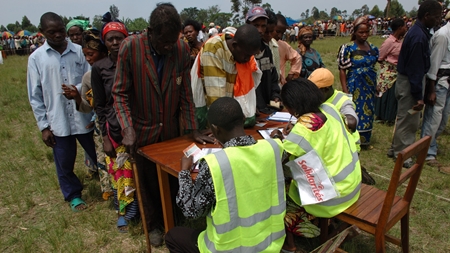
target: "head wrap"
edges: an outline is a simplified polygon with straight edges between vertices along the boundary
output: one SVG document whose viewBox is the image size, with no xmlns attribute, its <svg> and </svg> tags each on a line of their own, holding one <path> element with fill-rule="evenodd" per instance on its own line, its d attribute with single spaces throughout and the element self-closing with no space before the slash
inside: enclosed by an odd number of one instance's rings
<svg viewBox="0 0 450 253">
<path fill-rule="evenodd" d="M 89 21 L 87 20 L 86 20 L 73 19 L 69 21 L 69 22 L 66 26 L 66 32 L 68 32 L 71 27 L 75 26 L 80 27 L 83 31 L 87 29 L 89 25 Z"/>
<path fill-rule="evenodd" d="M 334 75 L 328 69 L 324 68 L 318 68 L 312 72 L 308 78 L 308 80 L 309 80 L 315 84 L 318 88 L 323 88 L 328 87 L 333 85 L 334 81 Z"/>
<path fill-rule="evenodd" d="M 105 40 L 105 36 L 108 32 L 112 31 L 116 31 L 120 32 L 126 36 L 124 37 L 128 37 L 128 32 L 125 26 L 121 21 L 117 19 L 113 19 L 111 14 L 110 12 L 106 12 L 102 17 L 102 22 L 104 23 L 102 28 L 101 35 L 101 39 L 103 43 Z"/>
<path fill-rule="evenodd" d="M 128 32 L 124 24 L 120 22 L 110 22 L 105 24 L 102 30 L 101 36 L 103 41 L 105 41 L 105 36 L 108 32 L 113 31 L 117 31 L 123 34 L 124 34 L 125 37 L 128 37 Z"/>
<path fill-rule="evenodd" d="M 355 40 L 356 39 L 355 34 L 358 29 L 358 26 L 362 24 L 363 24 L 369 27 L 369 21 L 368 16 L 361 16 L 357 18 L 356 18 L 354 22 L 353 23 L 353 32 L 351 36 L 351 41 Z"/>
<path fill-rule="evenodd" d="M 100 38 L 100 33 L 99 31 L 95 29 L 91 29 L 84 32 L 83 41 L 82 47 L 94 50 L 101 52 L 107 53 L 108 51 L 106 47 L 102 42 Z"/>
<path fill-rule="evenodd" d="M 306 46 L 302 44 L 301 39 L 303 35 L 308 34 L 313 34 L 313 32 L 312 28 L 308 26 L 303 26 L 299 31 L 298 35 L 299 43 L 298 47 L 302 56 L 305 54 L 306 50 Z"/>
<path fill-rule="evenodd" d="M 353 23 L 354 28 L 354 32 L 356 32 L 357 28 L 357 26 L 361 25 L 362 24 L 368 25 L 369 24 L 369 20 L 367 16 L 361 16 L 356 19 L 355 20 Z"/>
</svg>

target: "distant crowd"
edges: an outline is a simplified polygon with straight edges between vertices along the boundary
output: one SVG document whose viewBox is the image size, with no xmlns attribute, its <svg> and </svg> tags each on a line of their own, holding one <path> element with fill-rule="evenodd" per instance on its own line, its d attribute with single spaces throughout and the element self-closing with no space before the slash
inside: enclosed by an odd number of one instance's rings
<svg viewBox="0 0 450 253">
<path fill-rule="evenodd" d="M 0 38 L 0 46 L 2 47 L 0 50 L 4 50 L 7 55 L 28 55 L 30 54 L 45 42 L 45 38 L 42 36 L 12 36 L 8 37 Z"/>
<path fill-rule="evenodd" d="M 362 150 L 370 151 L 373 126 L 376 121 L 396 126 L 392 143 L 386 146 L 388 156 L 396 159 L 397 154 L 415 142 L 416 133 L 420 126 L 420 113 L 425 108 L 421 134 L 432 136 L 432 145 L 428 152 L 427 163 L 448 174 L 437 161 L 437 138 L 446 126 L 450 110 L 449 88 L 450 64 L 450 43 L 447 39 L 450 29 L 450 12 L 445 18 L 443 27 L 442 6 L 435 0 L 426 0 L 420 6 L 416 20 L 399 18 L 387 20 L 361 16 L 352 22 L 322 21 L 311 26 L 300 24 L 289 27 L 285 16 L 257 6 L 249 10 L 245 18 L 245 24 L 239 27 L 220 27 L 211 22 L 207 27 L 192 19 L 181 22 L 178 12 L 171 3 L 161 3 L 151 12 L 149 28 L 130 37 L 125 24 L 112 18 L 109 12 L 104 15 L 101 29 L 91 28 L 86 20 L 72 20 L 66 25 L 58 14 L 51 12 L 44 13 L 39 21 L 44 38 L 24 39 L 21 54 L 30 52 L 32 46 L 39 46 L 28 58 L 27 75 L 28 97 L 44 143 L 52 149 L 61 193 L 73 212 L 90 211 L 82 195 L 83 185 L 74 171 L 78 140 L 85 152 L 86 178 L 99 178 L 104 200 L 112 198 L 117 212 L 117 232 L 127 232 L 130 220 L 142 218 L 144 226 L 149 232 L 147 240 L 154 246 L 165 244 L 171 252 L 297 252 L 293 236 L 319 237 L 318 217 L 331 218 L 349 208 L 358 200 L 362 183 L 375 184 L 374 180 L 360 163 L 359 154 Z M 174 200 L 186 218 L 206 217 L 206 229 L 202 231 L 187 227 L 174 227 L 164 236 L 162 205 L 156 163 L 136 153 L 138 148 L 170 140 L 188 133 L 198 144 L 219 143 L 224 149 L 194 162 L 192 156 L 179 154 L 181 169 L 177 178 L 164 188 L 179 191 Z M 340 46 L 336 58 L 342 92 L 333 87 L 335 76 L 326 67 L 319 52 L 312 47 L 315 38 L 350 35 L 350 41 Z M 274 130 L 266 140 L 256 140 L 243 130 L 266 123 L 260 119 L 282 110 L 289 112 L 291 121 L 282 131 Z M 370 35 L 379 34 L 390 34 L 380 49 L 369 42 Z M 303 168 L 317 168 L 317 175 L 301 181 Z M 11 49 L 17 50 L 14 37 L 4 42 Z M 309 181 L 320 177 L 330 181 L 328 185 Z M 409 159 L 402 165 L 409 169 L 415 162 Z M 196 164 L 199 169 L 194 181 L 191 174 Z M 381 64 L 378 73 L 375 64 Z"/>
</svg>

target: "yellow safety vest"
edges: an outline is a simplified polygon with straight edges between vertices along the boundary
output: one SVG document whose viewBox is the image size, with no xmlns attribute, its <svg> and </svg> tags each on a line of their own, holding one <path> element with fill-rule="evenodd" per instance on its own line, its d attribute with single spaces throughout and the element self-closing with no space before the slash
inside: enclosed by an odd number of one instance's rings
<svg viewBox="0 0 450 253">
<path fill-rule="evenodd" d="M 359 197 L 361 184 L 361 172 L 359 159 L 355 144 L 349 136 L 341 117 L 339 113 L 334 106 L 328 103 L 323 103 L 320 108 L 321 112 L 326 116 L 327 120 L 323 126 L 318 131 L 312 131 L 300 124 L 296 124 L 288 136 L 283 144 L 285 150 L 292 155 L 290 159 L 293 160 L 302 155 L 314 149 L 320 157 L 328 170 L 330 177 L 334 180 L 336 188 L 340 196 L 330 200 L 316 204 L 303 206 L 307 212 L 318 217 L 322 217 L 327 218 L 332 217 L 340 213 L 356 202 Z M 301 202 L 297 187 L 296 181 L 292 180 L 288 195 L 300 206 Z"/>
<path fill-rule="evenodd" d="M 201 252 L 280 252 L 285 238 L 284 218 L 286 209 L 284 176 L 281 161 L 283 146 L 280 140 L 260 140 L 254 145 L 225 148 L 224 150 L 208 155 L 204 158 L 209 166 L 215 190 L 216 204 L 207 217 L 207 228 L 198 236 L 198 247 Z"/>
<path fill-rule="evenodd" d="M 332 96 L 325 101 L 326 102 L 333 104 L 339 112 L 340 112 L 342 105 L 348 100 L 352 102 L 354 109 L 355 107 L 355 106 L 352 100 L 343 92 L 336 90 L 335 90 Z M 352 133 L 348 131 L 351 136 L 354 140 L 356 145 L 357 152 L 359 153 L 361 148 L 360 147 L 360 136 L 358 131 L 356 131 Z M 342 115 L 342 117 L 347 117 L 344 115 Z"/>
</svg>

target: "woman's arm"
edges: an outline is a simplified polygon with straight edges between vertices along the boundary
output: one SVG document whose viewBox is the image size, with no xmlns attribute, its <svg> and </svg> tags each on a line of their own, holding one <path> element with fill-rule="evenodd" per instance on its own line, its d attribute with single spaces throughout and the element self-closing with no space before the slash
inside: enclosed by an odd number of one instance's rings
<svg viewBox="0 0 450 253">
<path fill-rule="evenodd" d="M 342 88 L 342 90 L 344 93 L 348 93 L 347 83 L 346 70 L 344 69 L 339 69 L 339 77 Z"/>
</svg>

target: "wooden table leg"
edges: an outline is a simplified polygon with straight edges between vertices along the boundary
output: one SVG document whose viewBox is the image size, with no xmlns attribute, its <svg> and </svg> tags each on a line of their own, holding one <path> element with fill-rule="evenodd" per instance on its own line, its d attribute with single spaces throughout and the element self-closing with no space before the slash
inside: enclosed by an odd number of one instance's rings
<svg viewBox="0 0 450 253">
<path fill-rule="evenodd" d="M 173 210 L 170 190 L 169 179 L 169 174 L 162 169 L 161 167 L 162 166 L 157 164 L 158 181 L 159 181 L 160 192 L 162 205 L 162 209 L 164 221 L 165 230 L 166 234 L 170 229 L 174 227 L 174 223 Z"/>
<path fill-rule="evenodd" d="M 146 240 L 147 250 L 148 253 L 151 253 L 151 245 L 149 239 L 149 235 L 147 225 L 145 210 L 143 205 L 142 198 L 138 169 L 135 162 L 134 158 L 131 158 L 130 161 L 132 166 L 134 177 L 135 185 L 137 193 L 139 210 L 140 210 L 141 218 L 143 226 L 143 228 Z"/>
</svg>

